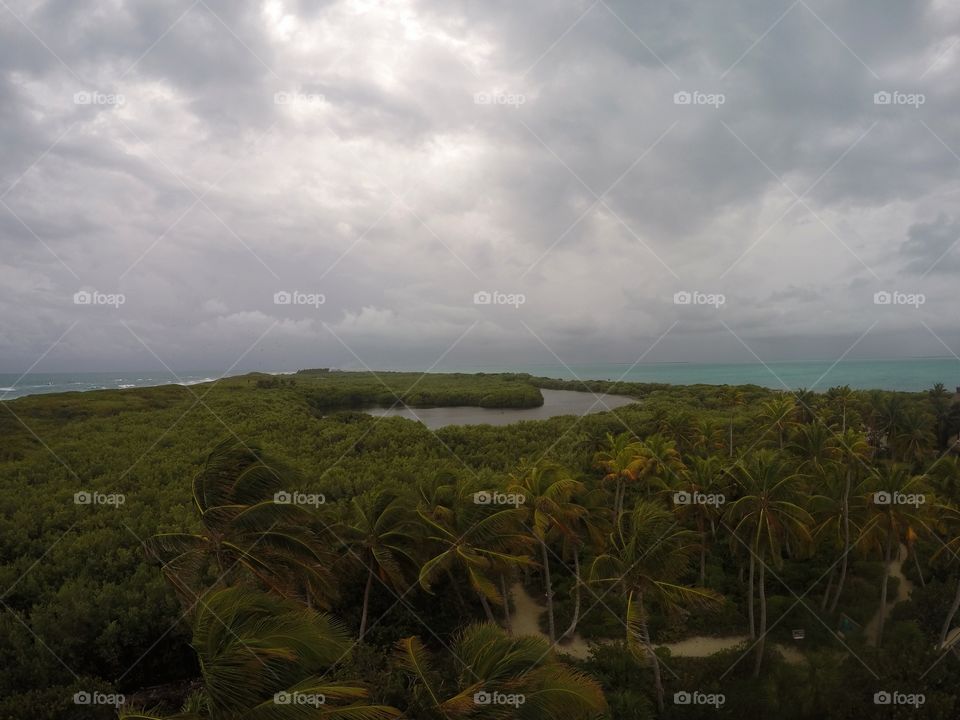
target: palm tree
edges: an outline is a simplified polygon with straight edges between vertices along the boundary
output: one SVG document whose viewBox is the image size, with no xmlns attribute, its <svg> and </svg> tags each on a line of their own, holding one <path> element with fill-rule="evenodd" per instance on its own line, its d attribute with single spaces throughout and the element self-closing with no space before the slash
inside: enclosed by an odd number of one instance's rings
<svg viewBox="0 0 960 720">
<path fill-rule="evenodd" d="M 493 623 L 469 625 L 456 636 L 450 653 L 458 668 L 452 681 L 445 682 L 442 674 L 436 670 L 437 663 L 418 638 L 411 637 L 398 641 L 395 656 L 401 669 L 411 678 L 413 685 L 413 703 L 406 716 L 418 720 L 456 720 L 469 717 L 499 718 L 514 717 L 523 720 L 550 720 L 561 717 L 577 720 L 590 720 L 607 710 L 601 687 L 593 678 L 556 661 L 546 640 L 536 636 L 511 637 Z M 497 696 L 516 699 L 513 704 L 491 704 Z"/>
<path fill-rule="evenodd" d="M 211 452 L 193 481 L 193 501 L 200 516 L 201 530 L 196 533 L 164 533 L 154 536 L 147 544 L 148 553 L 163 561 L 163 573 L 183 597 L 192 601 L 199 594 L 198 587 L 205 582 L 207 566 L 212 563 L 216 573 L 215 586 L 229 584 L 236 567 L 245 570 L 265 587 L 281 596 L 299 598 L 310 604 L 315 598 L 325 604 L 332 598 L 336 584 L 329 569 L 333 562 L 327 547 L 312 529 L 317 515 L 306 506 L 288 502 L 287 494 L 301 489 L 297 475 L 278 461 L 268 458 L 260 449 L 230 440 L 221 443 Z"/>
<path fill-rule="evenodd" d="M 640 453 L 640 442 L 633 436 L 627 432 L 614 436 L 608 432 L 606 436 L 606 446 L 596 454 L 594 459 L 596 466 L 602 469 L 605 473 L 602 481 L 614 484 L 613 517 L 614 524 L 618 524 L 622 509 L 626 484 L 634 483 L 638 480 L 647 460 Z"/>
<path fill-rule="evenodd" d="M 909 505 L 909 496 L 922 494 L 924 490 L 921 477 L 912 475 L 901 465 L 886 463 L 867 480 L 874 487 L 868 498 L 871 516 L 864 530 L 865 541 L 882 552 L 884 566 L 877 633 L 877 647 L 881 646 L 887 611 L 887 590 L 894 549 L 899 552 L 899 543 L 924 526 L 924 518 L 919 504 Z"/>
<path fill-rule="evenodd" d="M 941 504 L 937 508 L 941 528 L 945 531 L 948 538 L 937 551 L 933 557 L 938 557 L 946 553 L 946 560 L 960 559 L 960 517 L 960 509 L 952 504 Z M 939 640 L 938 649 L 944 650 L 950 630 L 957 613 L 960 608 L 960 578 L 958 578 L 957 588 L 951 605 L 944 620 Z"/>
<path fill-rule="evenodd" d="M 732 473 L 740 488 L 740 497 L 729 506 L 729 516 L 734 524 L 733 537 L 745 543 L 750 554 L 750 622 L 753 629 L 753 577 L 755 561 L 760 565 L 758 584 L 760 605 L 759 635 L 753 676 L 758 678 L 765 647 L 766 621 L 765 571 L 768 560 L 775 567 L 781 567 L 784 549 L 810 544 L 813 519 L 800 504 L 801 492 L 801 477 L 787 465 L 781 454 L 767 450 L 761 450 L 733 466 Z"/>
<path fill-rule="evenodd" d="M 729 421 L 728 425 L 729 437 L 729 451 L 728 456 L 732 458 L 734 454 L 734 418 L 737 407 L 743 405 L 745 401 L 745 397 L 742 391 L 734 386 L 732 387 L 726 387 L 721 390 L 721 400 L 727 407 L 729 411 Z"/>
<path fill-rule="evenodd" d="M 817 418 L 815 410 L 819 402 L 819 398 L 816 392 L 810 389 L 800 388 L 794 394 L 795 410 L 798 424 L 809 424 L 814 422 Z"/>
<path fill-rule="evenodd" d="M 658 433 L 649 436 L 640 443 L 640 453 L 645 460 L 641 473 L 640 478 L 645 481 L 646 490 L 661 490 L 667 488 L 674 477 L 685 467 L 675 441 Z"/>
<path fill-rule="evenodd" d="M 556 642 L 553 596 L 550 563 L 550 552 L 548 548 L 548 536 L 555 531 L 564 536 L 570 536 L 573 532 L 569 521 L 584 512 L 583 508 L 571 502 L 573 496 L 583 491 L 585 486 L 572 478 L 564 468 L 550 461 L 541 460 L 533 464 L 524 463 L 509 479 L 507 489 L 509 493 L 523 494 L 526 502 L 519 507 L 521 520 L 540 547 L 547 604 L 549 638 L 551 643 Z"/>
<path fill-rule="evenodd" d="M 609 533 L 609 518 L 604 510 L 607 501 L 604 493 L 597 489 L 584 492 L 573 499 L 583 511 L 575 514 L 568 518 L 567 525 L 571 532 L 562 536 L 564 558 L 571 555 L 574 569 L 574 608 L 571 623 L 560 638 L 572 638 L 575 634 L 580 617 L 582 594 L 581 590 L 584 583 L 582 577 L 580 558 L 582 550 L 589 547 L 595 550 L 603 547 L 605 540 Z"/>
<path fill-rule="evenodd" d="M 706 496 L 713 495 L 718 501 L 722 495 L 725 502 L 727 489 L 724 481 L 727 477 L 720 459 L 714 455 L 705 458 L 693 457 L 688 467 L 681 473 L 676 476 L 674 483 L 668 492 L 673 494 L 675 500 L 678 493 L 685 493 L 682 499 L 692 499 L 700 495 Z M 708 545 L 708 535 L 715 531 L 716 523 L 720 516 L 722 501 L 713 504 L 702 502 L 673 502 L 673 513 L 685 526 L 695 530 L 700 538 L 699 566 L 698 583 L 702 586 L 706 584 L 706 557 Z"/>
<path fill-rule="evenodd" d="M 778 449 L 784 449 L 786 431 L 792 421 L 796 409 L 792 399 L 782 394 L 779 394 L 761 405 L 759 417 L 766 427 L 770 429 L 776 429 L 778 437 Z"/>
<path fill-rule="evenodd" d="M 800 469 L 815 482 L 817 478 L 827 473 L 842 456 L 835 433 L 822 423 L 814 423 L 799 426 L 791 447 L 796 453 Z"/>
<path fill-rule="evenodd" d="M 848 409 L 852 402 L 855 396 L 854 391 L 847 385 L 831 387 L 827 392 L 826 397 L 828 404 L 838 411 L 841 417 L 841 433 L 845 433 L 847 429 L 847 417 Z"/>
<path fill-rule="evenodd" d="M 474 486 L 463 482 L 457 489 L 457 498 L 452 508 L 448 508 L 442 519 L 435 519 L 429 508 L 418 508 L 418 515 L 423 523 L 427 542 L 432 543 L 431 556 L 420 568 L 419 585 L 429 592 L 441 575 L 447 575 L 455 592 L 459 586 L 452 574 L 456 570 L 464 571 L 471 589 L 477 594 L 489 621 L 494 621 L 489 603 L 500 604 L 506 601 L 493 578 L 513 568 L 529 565 L 530 561 L 525 555 L 515 554 L 515 548 L 525 545 L 529 537 L 522 532 L 522 513 L 516 507 L 485 504 L 478 502 L 481 491 L 474 493 Z"/>
<path fill-rule="evenodd" d="M 203 684 L 198 694 L 190 699 L 182 712 L 166 717 L 170 720 L 253 720 L 261 718 L 292 719 L 311 717 L 333 720 L 377 720 L 400 717 L 396 708 L 365 703 L 368 692 L 359 682 L 324 680 L 324 674 L 349 652 L 351 645 L 347 630 L 332 618 L 276 596 L 238 587 L 212 591 L 202 598 L 193 621 L 192 645 L 198 656 Z M 128 711 L 120 716 L 129 720 L 161 720 L 159 715 Z"/>
<path fill-rule="evenodd" d="M 359 635 L 359 641 L 363 641 L 366 630 L 371 589 L 375 578 L 394 591 L 400 591 L 405 585 L 405 570 L 415 568 L 417 563 L 411 551 L 417 540 L 417 526 L 412 517 L 414 511 L 400 498 L 384 494 L 379 495 L 354 498 L 351 504 L 353 513 L 351 521 L 337 533 L 344 541 L 351 555 L 366 571 L 367 578 L 363 598 Z"/>
<path fill-rule="evenodd" d="M 614 528 L 607 551 L 596 558 L 591 566 L 590 577 L 594 582 L 622 584 L 628 597 L 625 623 L 627 646 L 637 658 L 649 662 L 653 671 L 656 699 L 660 712 L 664 710 L 664 695 L 659 662 L 650 637 L 648 607 L 658 605 L 665 611 L 674 612 L 682 606 L 706 606 L 719 602 L 719 596 L 711 590 L 684 585 L 679 581 L 689 570 L 691 558 L 698 548 L 699 538 L 692 532 L 678 526 L 671 513 L 658 504 L 643 500 Z"/>
<path fill-rule="evenodd" d="M 912 463 L 914 471 L 919 471 L 922 467 L 929 454 L 931 441 L 935 437 L 932 427 L 933 423 L 928 415 L 920 411 L 911 408 L 902 414 L 897 432 L 894 438 L 895 445 L 899 450 L 903 461 Z"/>
</svg>

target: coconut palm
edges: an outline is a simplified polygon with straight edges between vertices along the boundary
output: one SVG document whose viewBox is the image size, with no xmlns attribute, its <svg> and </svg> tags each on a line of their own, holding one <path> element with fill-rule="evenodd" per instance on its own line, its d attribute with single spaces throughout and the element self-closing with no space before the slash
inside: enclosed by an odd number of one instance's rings
<svg viewBox="0 0 960 720">
<path fill-rule="evenodd" d="M 427 542 L 432 545 L 429 551 L 430 558 L 421 565 L 418 584 L 430 593 L 442 574 L 450 580 L 454 592 L 460 592 L 453 572 L 463 571 L 470 587 L 477 594 L 489 621 L 494 619 L 489 603 L 500 604 L 506 601 L 497 587 L 495 578 L 513 568 L 524 566 L 531 562 L 525 555 L 517 553 L 516 548 L 528 544 L 529 538 L 523 531 L 521 511 L 515 506 L 489 504 L 491 495 L 487 491 L 475 490 L 475 485 L 461 483 L 457 489 L 457 499 L 444 518 L 436 519 L 427 507 L 418 509 L 418 514 L 423 524 Z"/>
<path fill-rule="evenodd" d="M 613 531 L 607 551 L 597 557 L 591 566 L 590 575 L 592 581 L 624 586 L 626 594 L 626 614 L 625 619 L 627 646 L 637 658 L 650 664 L 653 673 L 657 705 L 662 713 L 664 706 L 664 693 L 660 670 L 660 662 L 654 650 L 649 631 L 649 608 L 655 605 L 668 612 L 674 612 L 684 606 L 704 607 L 719 602 L 719 596 L 711 590 L 682 584 L 682 579 L 689 570 L 692 558 L 699 546 L 699 539 L 695 533 L 679 526 L 672 514 L 657 503 L 641 500 Z"/>
<path fill-rule="evenodd" d="M 192 645 L 198 656 L 203 684 L 197 695 L 190 699 L 182 712 L 167 716 L 167 720 L 234 720 L 320 718 L 332 720 L 377 720 L 400 717 L 396 708 L 365 703 L 368 692 L 359 682 L 325 680 L 324 673 L 349 652 L 351 644 L 347 630 L 333 618 L 269 594 L 235 587 L 210 592 L 200 600 L 193 623 Z M 139 712 L 128 712 L 120 716 L 130 720 L 156 720 L 162 716 Z"/>
<path fill-rule="evenodd" d="M 594 460 L 596 466 L 604 471 L 603 482 L 614 484 L 613 521 L 616 525 L 622 512 L 626 484 L 636 483 L 645 466 L 646 460 L 640 453 L 640 442 L 628 432 L 615 436 L 607 432 L 606 446 L 596 453 Z"/>
<path fill-rule="evenodd" d="M 834 432 L 825 425 L 819 422 L 799 426 L 791 446 L 796 455 L 800 470 L 816 484 L 817 479 L 830 471 L 835 463 L 841 459 L 842 455 L 841 449 L 838 445 L 838 439 Z"/>
<path fill-rule="evenodd" d="M 721 460 L 714 455 L 705 458 L 693 457 L 687 467 L 675 477 L 674 482 L 667 492 L 673 499 L 673 512 L 684 526 L 696 531 L 700 539 L 698 583 L 705 586 L 706 574 L 706 557 L 709 544 L 707 536 L 714 532 L 728 491 L 726 480 L 728 479 Z M 694 502 L 697 497 L 712 496 L 718 503 Z"/>
<path fill-rule="evenodd" d="M 511 637 L 493 623 L 469 625 L 456 636 L 451 649 L 451 662 L 455 663 L 455 672 L 440 673 L 437 660 L 417 637 L 411 637 L 398 641 L 395 656 L 400 667 L 412 680 L 412 706 L 405 715 L 413 720 L 458 720 L 462 718 L 516 718 L 520 720 L 550 720 L 561 717 L 577 720 L 590 720 L 606 710 L 606 703 L 600 685 L 588 675 L 572 669 L 556 660 L 546 639 L 535 636 Z M 496 702 L 497 696 L 514 699 L 505 703 Z"/>
<path fill-rule="evenodd" d="M 919 532 L 925 521 L 921 502 L 910 503 L 910 496 L 923 495 L 925 488 L 922 477 L 913 475 L 902 465 L 887 463 L 866 480 L 872 488 L 867 497 L 870 515 L 863 532 L 864 542 L 882 554 L 884 570 L 882 583 L 876 644 L 881 647 L 887 611 L 887 589 L 894 550 L 899 551 L 899 544 Z"/>
<path fill-rule="evenodd" d="M 728 515 L 733 525 L 733 538 L 745 544 L 750 555 L 750 622 L 753 630 L 753 577 L 755 563 L 760 565 L 758 584 L 760 607 L 760 620 L 754 672 L 754 678 L 759 675 L 765 646 L 766 622 L 765 570 L 768 562 L 775 567 L 781 567 L 785 548 L 801 547 L 810 543 L 813 518 L 801 505 L 802 489 L 801 477 L 786 462 L 780 453 L 762 449 L 738 463 L 730 470 L 739 487 L 740 497 L 729 506 Z"/>
<path fill-rule="evenodd" d="M 854 391 L 847 385 L 831 387 L 826 394 L 826 400 L 831 409 L 838 413 L 841 419 L 841 433 L 846 433 L 847 427 L 848 411 L 855 397 Z"/>
<path fill-rule="evenodd" d="M 797 423 L 808 424 L 815 422 L 817 418 L 816 409 L 819 403 L 819 398 L 816 392 L 810 389 L 800 388 L 793 395 Z"/>
<path fill-rule="evenodd" d="M 193 481 L 193 502 L 200 515 L 201 530 L 195 533 L 164 533 L 154 536 L 147 544 L 148 552 L 162 561 L 164 574 L 186 601 L 193 601 L 206 583 L 210 563 L 215 573 L 214 585 L 228 585 L 242 569 L 265 587 L 283 596 L 324 603 L 330 600 L 336 585 L 329 569 L 332 563 L 328 547 L 312 529 L 316 516 L 307 506 L 290 502 L 292 492 L 301 492 L 302 485 L 296 474 L 277 460 L 269 458 L 258 448 L 229 440 L 221 443 L 209 454 Z"/>
<path fill-rule="evenodd" d="M 729 448 L 728 455 L 732 458 L 734 454 L 734 421 L 736 410 L 745 403 L 745 394 L 735 386 L 733 387 L 725 387 L 721 390 L 720 397 L 721 401 L 728 409 L 729 414 L 728 423 Z"/>
<path fill-rule="evenodd" d="M 782 450 L 785 445 L 785 437 L 787 429 L 793 421 L 795 412 L 795 405 L 791 398 L 783 394 L 778 395 L 762 404 L 760 410 L 759 418 L 766 428 L 777 431 L 778 447 Z"/>
<path fill-rule="evenodd" d="M 526 501 L 518 508 L 521 520 L 540 548 L 547 604 L 548 632 L 551 643 L 556 641 L 552 580 L 548 536 L 555 534 L 569 536 L 574 534 L 569 522 L 575 517 L 584 513 L 584 509 L 571 501 L 574 495 L 583 492 L 584 486 L 573 478 L 564 468 L 551 461 L 541 460 L 532 464 L 525 463 L 508 479 L 507 493 L 522 494 Z"/>
<path fill-rule="evenodd" d="M 937 511 L 940 528 L 944 531 L 947 539 L 936 552 L 934 558 L 943 557 L 946 562 L 960 561 L 960 510 L 954 504 L 942 504 L 937 507 Z M 960 607 L 960 578 L 958 578 L 957 586 L 954 598 L 944 620 L 939 638 L 938 649 L 945 649 L 947 639 L 955 617 Z"/>
<path fill-rule="evenodd" d="M 418 526 L 414 519 L 414 511 L 403 499 L 385 494 L 353 498 L 351 504 L 352 516 L 348 524 L 337 530 L 337 536 L 345 543 L 351 558 L 361 565 L 367 576 L 363 597 L 359 635 L 359 640 L 363 641 L 366 630 L 371 590 L 375 579 L 387 587 L 399 593 L 406 584 L 406 577 L 418 564 L 412 552 L 418 538 Z"/>
<path fill-rule="evenodd" d="M 571 515 L 566 523 L 571 532 L 561 535 L 563 556 L 572 558 L 574 577 L 574 609 L 570 625 L 561 637 L 573 638 L 580 618 L 583 582 L 581 567 L 581 554 L 585 548 L 592 548 L 595 552 L 602 548 L 610 531 L 609 517 L 605 511 L 607 503 L 606 494 L 596 489 L 580 493 L 573 501 L 583 511 Z"/>
</svg>

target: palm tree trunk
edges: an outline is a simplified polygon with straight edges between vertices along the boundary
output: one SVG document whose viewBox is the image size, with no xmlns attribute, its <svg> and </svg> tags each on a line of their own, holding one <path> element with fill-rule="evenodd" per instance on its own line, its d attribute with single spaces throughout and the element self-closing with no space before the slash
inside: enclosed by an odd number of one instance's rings
<svg viewBox="0 0 960 720">
<path fill-rule="evenodd" d="M 754 586 L 755 558 L 752 550 L 750 554 L 749 571 L 749 576 L 748 612 L 750 631 L 750 638 L 755 640 L 756 636 L 754 613 Z"/>
<path fill-rule="evenodd" d="M 579 556 L 579 550 L 575 547 L 573 556 L 574 562 L 575 585 L 574 592 L 574 609 L 572 621 L 570 625 L 564 634 L 563 638 L 570 638 L 575 634 L 579 618 L 581 607 L 581 586 Z"/>
<path fill-rule="evenodd" d="M 638 604 L 641 609 L 640 638 L 651 664 L 654 676 L 655 692 L 658 710 L 662 714 L 665 708 L 664 701 L 664 691 L 661 674 L 659 659 L 655 652 L 650 638 L 648 625 L 645 611 L 643 609 L 643 593 L 638 593 Z"/>
<path fill-rule="evenodd" d="M 503 600 L 504 623 L 506 631 L 512 634 L 512 624 L 510 612 L 509 597 L 505 575 L 501 573 L 500 577 L 501 593 Z"/>
<path fill-rule="evenodd" d="M 548 552 L 545 540 L 540 539 L 544 569 L 544 576 L 547 605 L 549 636 L 552 645 L 556 640 L 553 602 L 553 594 Z"/>
<path fill-rule="evenodd" d="M 884 570 L 881 591 L 881 598 L 877 634 L 877 647 L 882 647 L 882 639 L 885 621 L 887 597 L 888 583 L 890 572 L 890 567 L 892 560 L 892 545 L 893 529 L 891 528 L 888 532 L 885 555 Z"/>
<path fill-rule="evenodd" d="M 755 662 L 753 677 L 755 678 L 759 677 L 765 646 L 765 639 L 767 627 L 767 612 L 765 592 L 765 565 L 761 560 L 760 564 L 759 583 L 760 613 L 760 633 L 756 651 Z"/>
<path fill-rule="evenodd" d="M 957 589 L 951 608 L 946 617 L 941 631 L 939 648 L 942 649 L 946 641 L 955 616 L 960 606 L 960 580 L 958 580 Z"/>
<path fill-rule="evenodd" d="M 844 586 L 848 563 L 848 557 L 850 550 L 849 496 L 851 487 L 851 470 L 848 468 L 846 475 L 846 480 L 843 498 L 844 549 L 844 551 L 841 561 L 841 567 L 840 576 L 833 600 L 830 606 L 830 613 L 835 612 L 837 606 Z"/>
<path fill-rule="evenodd" d="M 707 534 L 705 529 L 701 533 L 701 542 L 699 566 L 699 584 L 701 587 L 705 587 L 706 557 Z"/>
<path fill-rule="evenodd" d="M 834 576 L 835 572 L 835 565 L 830 570 L 828 577 L 828 583 L 823 596 L 821 603 L 821 610 L 825 609 L 830 598 L 832 589 Z"/>
<path fill-rule="evenodd" d="M 359 641 L 363 641 L 366 630 L 368 614 L 369 601 L 371 589 L 374 577 L 373 570 L 368 568 L 368 577 L 363 598 L 363 603 L 359 635 Z"/>
<path fill-rule="evenodd" d="M 478 593 L 479 598 L 487 619 L 490 623 L 495 623 L 496 621 L 491 608 L 488 601 L 486 597 L 483 593 Z"/>
<path fill-rule="evenodd" d="M 922 587 L 925 587 L 925 581 L 921 567 L 919 561 L 918 553 L 915 546 L 910 550 L 913 557 L 917 571 L 920 581 Z"/>
<path fill-rule="evenodd" d="M 733 429 L 733 422 L 734 414 L 731 410 L 729 425 L 729 457 L 733 457 L 734 452 Z"/>
</svg>

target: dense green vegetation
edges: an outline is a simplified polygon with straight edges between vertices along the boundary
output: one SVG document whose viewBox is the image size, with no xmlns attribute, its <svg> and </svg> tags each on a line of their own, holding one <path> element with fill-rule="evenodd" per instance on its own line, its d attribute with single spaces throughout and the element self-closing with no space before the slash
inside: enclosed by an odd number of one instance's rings
<svg viewBox="0 0 960 720">
<path fill-rule="evenodd" d="M 519 375 L 427 375 L 308 371 L 285 377 L 249 375 L 204 385 L 26 397 L 3 404 L 0 417 L 0 718 L 116 717 L 114 706 L 74 703 L 75 692 L 104 701 L 122 693 L 126 717 L 575 718 L 781 717 L 785 718 L 958 717 L 960 659 L 942 647 L 950 629 L 960 624 L 960 468 L 950 448 L 960 426 L 960 409 L 941 387 L 924 394 L 849 391 L 779 393 L 761 388 L 565 382 Z M 641 402 L 610 412 L 503 426 L 450 426 L 434 432 L 403 418 L 373 418 L 354 410 L 375 404 L 529 406 L 543 402 L 537 387 L 630 394 Z M 705 657 L 678 657 L 662 645 L 690 636 L 751 637 L 738 647 Z M 541 636 L 512 634 L 520 586 L 542 602 Z M 873 704 L 881 692 L 923 695 L 922 707 Z M 564 654 L 584 640 L 595 644 L 584 660 Z M 903 581 L 913 586 L 907 602 L 896 602 Z"/>
</svg>

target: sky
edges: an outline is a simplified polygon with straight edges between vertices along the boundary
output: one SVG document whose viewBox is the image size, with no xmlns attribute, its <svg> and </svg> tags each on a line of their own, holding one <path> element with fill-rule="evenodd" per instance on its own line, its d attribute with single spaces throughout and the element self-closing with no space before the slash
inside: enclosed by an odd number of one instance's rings
<svg viewBox="0 0 960 720">
<path fill-rule="evenodd" d="M 280 371 L 308 367 L 435 369 L 617 362 L 718 362 L 950 356 L 960 353 L 957 285 L 960 252 L 960 4 L 946 0 L 677 0 L 669 3 L 622 0 L 266 0 L 0 0 L 0 372 L 130 370 Z"/>
</svg>

